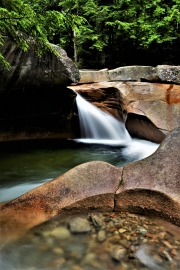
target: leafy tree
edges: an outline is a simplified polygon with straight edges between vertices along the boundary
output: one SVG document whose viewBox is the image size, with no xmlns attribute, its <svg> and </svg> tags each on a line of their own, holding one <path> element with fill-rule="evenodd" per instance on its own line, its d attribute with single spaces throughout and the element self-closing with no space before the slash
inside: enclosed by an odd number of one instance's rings
<svg viewBox="0 0 180 270">
<path fill-rule="evenodd" d="M 180 35 L 179 31 L 180 15 L 180 0 L 164 1 L 166 0 L 155 0 L 151 2 L 147 0 L 113 0 L 111 1 L 105 0 L 14 0 L 0 0 L 0 40 L 3 44 L 2 36 L 6 34 L 25 51 L 32 45 L 32 40 L 28 36 L 32 37 L 36 44 L 35 48 L 40 55 L 45 49 L 52 49 L 49 42 L 59 45 L 65 49 L 70 57 L 74 58 L 80 67 L 114 67 L 119 65 L 138 64 L 145 64 L 178 63 L 177 59 L 180 54 Z M 4 60 L 0 54 L 0 62 Z"/>
<path fill-rule="evenodd" d="M 1 0 L 0 3 L 0 45 L 4 45 L 4 36 L 8 36 L 12 41 L 25 51 L 27 51 L 30 46 L 40 55 L 46 50 L 50 50 L 52 52 L 58 54 L 53 48 L 49 42 L 47 36 L 46 24 L 44 18 L 41 14 L 37 14 L 32 8 L 29 4 L 24 1 L 20 0 Z M 4 66 L 8 68 L 9 64 L 0 53 L 0 62 L 4 64 Z M 48 28 L 48 35 L 50 31 Z"/>
</svg>

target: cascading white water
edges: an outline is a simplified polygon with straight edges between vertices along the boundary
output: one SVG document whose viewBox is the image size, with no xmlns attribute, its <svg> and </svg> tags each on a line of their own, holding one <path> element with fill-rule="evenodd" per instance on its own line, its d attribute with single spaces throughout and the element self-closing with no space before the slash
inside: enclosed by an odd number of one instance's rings
<svg viewBox="0 0 180 270">
<path fill-rule="evenodd" d="M 132 139 L 125 127 L 124 123 L 119 121 L 109 114 L 104 112 L 93 105 L 87 101 L 78 94 L 77 95 L 76 99 L 79 116 L 81 132 L 82 139 L 78 139 L 74 140 L 78 142 L 109 145 L 124 146 L 122 153 L 125 156 L 127 160 L 132 161 L 138 160 L 146 157 L 150 155 L 155 152 L 159 145 L 155 143 L 149 141 L 138 139 Z"/>
<path fill-rule="evenodd" d="M 110 144 L 114 144 L 123 145 L 131 141 L 131 138 L 125 127 L 124 123 L 119 121 L 115 118 L 109 114 L 104 112 L 84 99 L 79 95 L 78 94 L 76 98 L 79 116 L 81 132 L 82 139 L 80 140 L 82 141 L 86 138 L 86 142 L 97 143 Z"/>
</svg>

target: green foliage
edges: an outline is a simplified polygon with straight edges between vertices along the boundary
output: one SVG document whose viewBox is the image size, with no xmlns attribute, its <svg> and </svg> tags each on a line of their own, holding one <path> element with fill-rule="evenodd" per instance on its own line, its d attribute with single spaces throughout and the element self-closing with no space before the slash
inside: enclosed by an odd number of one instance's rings
<svg viewBox="0 0 180 270">
<path fill-rule="evenodd" d="M 28 50 L 30 46 L 36 51 L 38 55 L 42 55 L 42 54 L 46 49 L 52 52 L 58 54 L 53 48 L 49 42 L 47 37 L 47 33 L 44 22 L 44 18 L 41 16 L 37 16 L 37 14 L 32 8 L 29 4 L 25 3 L 25 1 L 21 0 L 1 0 L 0 13 L 0 36 L 1 46 L 4 42 L 2 37 L 7 36 L 23 50 L 26 51 Z M 0 62 L 8 69 L 9 65 L 5 60 L 1 53 L 0 56 Z"/>
<path fill-rule="evenodd" d="M 60 45 L 67 51 L 70 57 L 73 57 L 75 50 L 82 65 L 97 66 L 113 65 L 135 64 L 139 63 L 138 56 L 142 59 L 142 55 L 158 55 L 157 60 L 161 61 L 167 57 L 164 53 L 168 52 L 169 58 L 175 59 L 169 50 L 173 50 L 177 55 L 179 51 L 180 35 L 179 27 L 180 19 L 180 0 L 164 1 L 166 0 L 155 0 L 150 2 L 146 0 L 115 0 L 111 1 L 105 0 L 29 0 L 0 0 L 0 39 L 3 44 L 2 36 L 7 35 L 19 46 L 25 51 L 32 45 L 32 37 L 35 43 L 33 47 L 40 56 L 46 48 L 53 51 L 50 42 Z M 2 55 L 0 61 L 6 63 Z"/>
</svg>

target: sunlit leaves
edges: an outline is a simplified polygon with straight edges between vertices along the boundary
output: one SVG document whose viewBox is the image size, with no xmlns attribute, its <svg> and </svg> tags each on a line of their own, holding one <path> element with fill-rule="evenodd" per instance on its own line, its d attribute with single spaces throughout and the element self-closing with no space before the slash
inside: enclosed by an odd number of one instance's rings
<svg viewBox="0 0 180 270">
<path fill-rule="evenodd" d="M 92 0 L 1 0 L 0 15 L 0 31 L 1 35 L 6 34 L 25 51 L 31 46 L 28 37 L 32 37 L 38 46 L 34 46 L 40 55 L 46 49 L 53 50 L 48 41 L 62 46 L 72 53 L 73 49 L 74 33 L 76 34 L 76 42 L 78 55 L 91 54 L 113 50 L 119 51 L 119 43 L 130 46 L 134 43 L 137 48 L 148 49 L 157 44 L 169 44 L 168 46 L 180 39 L 180 32 L 179 28 L 180 20 L 180 0 L 164 1 L 166 0 L 155 0 L 151 1 L 145 0 L 114 0 L 112 1 Z"/>
</svg>

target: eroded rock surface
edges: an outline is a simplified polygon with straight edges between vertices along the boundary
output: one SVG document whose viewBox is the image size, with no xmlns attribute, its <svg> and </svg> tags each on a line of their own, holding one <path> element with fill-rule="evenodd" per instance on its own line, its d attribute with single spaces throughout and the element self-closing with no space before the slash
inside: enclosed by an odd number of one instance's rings
<svg viewBox="0 0 180 270">
<path fill-rule="evenodd" d="M 122 168 L 118 168 L 104 162 L 96 161 L 98 162 L 93 162 L 85 163 L 74 168 L 62 175 L 30 191 L 16 199 L 1 206 L 0 213 L 0 220 L 2 236 L 0 240 L 3 241 L 3 238 L 8 239 L 8 237 L 13 238 L 19 237 L 19 230 L 22 234 L 29 229 L 47 220 L 52 217 L 62 213 L 82 212 L 91 210 L 104 211 L 112 211 L 114 206 L 114 194 L 120 181 L 122 172 Z M 7 232 L 11 232 L 10 236 Z"/>
<path fill-rule="evenodd" d="M 125 126 L 129 133 L 132 137 L 136 137 L 147 140 L 157 143 L 161 143 L 165 137 L 165 134 L 154 125 L 146 116 L 132 113 L 128 113 L 126 120 Z"/>
<path fill-rule="evenodd" d="M 169 134 L 154 154 L 143 160 L 125 165 L 123 169 L 123 181 L 116 194 L 116 205 L 115 209 L 127 209 L 142 212 L 154 213 L 172 221 L 180 226 L 180 153 L 179 149 L 180 135 L 180 127 Z"/>
<path fill-rule="evenodd" d="M 121 104 L 123 104 L 123 111 L 130 113 L 146 116 L 152 123 L 156 127 L 160 130 L 165 134 L 180 126 L 180 85 L 172 84 L 164 84 L 144 82 L 102 82 L 100 83 L 86 84 L 74 86 L 72 89 L 76 90 L 82 93 L 91 92 L 95 93 L 100 95 L 100 89 L 106 89 L 106 93 L 108 93 L 108 89 L 112 89 L 113 88 L 117 89 L 120 93 L 121 100 Z M 152 132 L 156 129 L 153 128 Z M 147 139 L 149 139 L 147 135 Z"/>
</svg>

